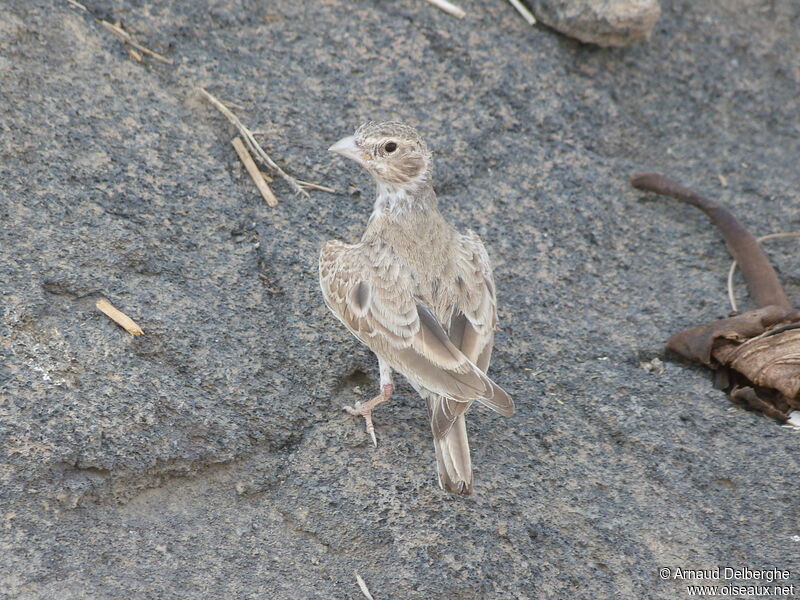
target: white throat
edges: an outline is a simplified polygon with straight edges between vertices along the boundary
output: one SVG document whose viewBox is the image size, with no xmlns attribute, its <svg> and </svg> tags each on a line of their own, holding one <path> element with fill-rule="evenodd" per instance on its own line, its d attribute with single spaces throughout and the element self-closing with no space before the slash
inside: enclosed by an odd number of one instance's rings
<svg viewBox="0 0 800 600">
<path fill-rule="evenodd" d="M 370 220 L 385 216 L 391 217 L 414 211 L 424 211 L 436 207 L 436 196 L 430 184 L 430 179 L 423 176 L 400 185 L 377 181 L 377 192 L 372 215 Z"/>
<path fill-rule="evenodd" d="M 399 213 L 411 208 L 414 200 L 406 186 L 400 186 L 387 184 L 382 182 L 377 182 L 377 193 L 373 211 L 373 218 L 385 215 Z"/>
</svg>

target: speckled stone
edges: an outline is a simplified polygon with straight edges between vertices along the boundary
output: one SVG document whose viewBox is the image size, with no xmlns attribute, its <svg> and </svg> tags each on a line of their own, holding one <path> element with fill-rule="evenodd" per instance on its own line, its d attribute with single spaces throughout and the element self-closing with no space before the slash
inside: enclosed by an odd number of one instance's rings
<svg viewBox="0 0 800 600">
<path fill-rule="evenodd" d="M 539 20 L 567 36 L 584 42 L 606 47 L 624 47 L 645 42 L 650 38 L 655 24 L 661 13 L 661 8 L 658 0 L 530 0 L 530 4 Z"/>
</svg>

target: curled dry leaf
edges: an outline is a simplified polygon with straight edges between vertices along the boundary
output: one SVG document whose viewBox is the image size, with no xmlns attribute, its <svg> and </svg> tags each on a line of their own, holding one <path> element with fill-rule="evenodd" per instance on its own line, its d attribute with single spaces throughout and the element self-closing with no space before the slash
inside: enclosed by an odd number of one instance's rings
<svg viewBox="0 0 800 600">
<path fill-rule="evenodd" d="M 694 327 L 675 334 L 668 341 L 667 348 L 688 359 L 715 369 L 717 386 L 726 391 L 733 402 L 762 412 L 782 422 L 786 421 L 793 410 L 800 410 L 800 310 L 793 308 L 768 258 L 752 235 L 737 218 L 721 204 L 705 198 L 657 173 L 642 173 L 634 176 L 630 183 L 638 189 L 670 196 L 703 210 L 721 232 L 734 259 L 739 263 L 750 294 L 759 306 L 756 310 Z"/>
</svg>

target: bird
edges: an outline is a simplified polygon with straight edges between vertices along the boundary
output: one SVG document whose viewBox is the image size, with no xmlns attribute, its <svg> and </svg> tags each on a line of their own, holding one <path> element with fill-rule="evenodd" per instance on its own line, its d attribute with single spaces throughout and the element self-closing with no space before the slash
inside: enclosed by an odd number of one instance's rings
<svg viewBox="0 0 800 600">
<path fill-rule="evenodd" d="M 393 373 L 402 374 L 426 403 L 434 442 L 440 488 L 459 496 L 473 493 L 473 475 L 464 414 L 475 401 L 509 418 L 515 409 L 511 396 L 487 375 L 498 321 L 495 286 L 489 256 L 479 236 L 471 231 L 462 234 L 442 216 L 432 184 L 432 154 L 414 127 L 398 121 L 365 122 L 351 135 L 330 146 L 329 151 L 355 161 L 373 177 L 377 190 L 373 209 L 361 239 L 354 245 L 335 240 L 325 243 L 320 251 L 319 269 L 320 285 L 325 303 L 338 320 L 377 356 L 380 378 L 380 392 L 371 400 L 344 407 L 349 414 L 363 417 L 374 446 L 378 445 L 371 413 L 378 405 L 390 400 L 394 392 Z"/>
</svg>

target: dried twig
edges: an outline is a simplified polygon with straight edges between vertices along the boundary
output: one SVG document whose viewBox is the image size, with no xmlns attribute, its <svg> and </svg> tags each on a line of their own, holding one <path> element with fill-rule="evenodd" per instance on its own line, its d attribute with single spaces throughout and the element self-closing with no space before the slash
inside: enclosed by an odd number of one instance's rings
<svg viewBox="0 0 800 600">
<path fill-rule="evenodd" d="M 245 107 L 234 102 L 227 100 L 223 102 L 224 105 L 231 109 L 241 110 L 245 110 Z M 253 132 L 254 134 L 257 132 Z"/>
<path fill-rule="evenodd" d="M 776 273 L 768 258 L 754 237 L 740 221 L 722 205 L 695 192 L 657 173 L 639 173 L 632 178 L 631 184 L 638 189 L 672 197 L 702 210 L 717 227 L 722 234 L 734 259 L 738 262 L 751 295 L 759 307 L 765 307 L 773 305 L 789 310 L 792 306 Z"/>
<path fill-rule="evenodd" d="M 359 587 L 361 591 L 368 600 L 374 600 L 374 599 L 369 590 L 365 582 L 357 572 L 355 574 Z"/>
<path fill-rule="evenodd" d="M 536 24 L 536 19 L 530 10 L 519 0 L 509 0 L 510 3 L 519 13 L 526 21 L 530 25 L 532 26 Z"/>
<path fill-rule="evenodd" d="M 298 183 L 303 187 L 308 189 L 312 189 L 329 193 L 335 194 L 336 190 L 332 188 L 318 184 L 301 180 L 298 180 Z"/>
<path fill-rule="evenodd" d="M 263 198 L 270 207 L 274 207 L 278 204 L 277 199 L 272 192 L 241 139 L 238 135 L 231 142 L 248 173 L 258 188 Z"/>
<path fill-rule="evenodd" d="M 144 334 L 143 330 L 129 317 L 110 304 L 106 299 L 101 299 L 96 302 L 96 308 L 98 309 L 123 328 L 129 333 L 135 336 L 140 336 Z"/>
<path fill-rule="evenodd" d="M 733 312 L 737 313 L 738 309 L 734 294 L 733 285 L 733 278 L 738 263 L 735 259 L 731 265 L 728 273 L 727 282 L 727 288 L 729 301 Z M 775 233 L 756 238 L 759 243 L 773 239 L 800 237 L 800 232 L 789 232 L 787 233 Z"/>
<path fill-rule="evenodd" d="M 466 14 L 464 10 L 448 1 L 449 0 L 427 0 L 431 5 L 435 6 L 440 9 L 449 14 L 458 18 L 464 18 Z"/>
<path fill-rule="evenodd" d="M 250 151 L 256 158 L 260 162 L 273 170 L 285 180 L 296 193 L 308 196 L 308 194 L 301 186 L 296 179 L 284 172 L 267 154 L 254 138 L 252 132 L 246 127 L 241 122 L 223 103 L 211 94 L 201 87 L 197 90 L 222 113 L 230 123 L 234 125 L 241 135 Z"/>
<path fill-rule="evenodd" d="M 321 191 L 334 194 L 337 193 L 335 189 L 319 184 L 298 179 L 297 181 L 299 185 L 305 189 L 309 189 Z M 261 174 L 268 183 L 270 183 L 274 180 L 272 176 L 262 171 L 261 170 Z"/>
<path fill-rule="evenodd" d="M 158 60 L 167 64 L 173 64 L 172 60 L 169 59 L 160 54 L 149 49 L 143 46 L 134 40 L 130 34 L 120 27 L 104 20 L 100 19 L 99 21 L 101 25 L 116 35 L 125 42 L 140 51 Z"/>
<path fill-rule="evenodd" d="M 298 179 L 297 181 L 300 186 L 305 189 L 317 190 L 329 193 L 337 193 L 335 189 L 319 184 Z M 268 184 L 274 181 L 274 178 L 269 174 L 263 171 L 260 171 L 261 175 Z"/>
<path fill-rule="evenodd" d="M 84 5 L 79 2 L 75 0 L 66 0 L 68 3 L 75 7 L 88 12 L 88 10 Z"/>
</svg>

